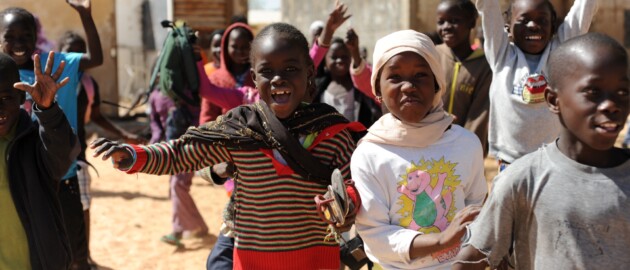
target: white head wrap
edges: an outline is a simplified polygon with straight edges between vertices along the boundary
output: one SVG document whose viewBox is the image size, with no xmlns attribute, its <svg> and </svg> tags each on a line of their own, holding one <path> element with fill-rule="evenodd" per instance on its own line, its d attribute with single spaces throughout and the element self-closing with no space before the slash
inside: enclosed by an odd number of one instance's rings
<svg viewBox="0 0 630 270">
<path fill-rule="evenodd" d="M 403 52 L 412 52 L 416 53 L 425 59 L 429 65 L 435 77 L 439 90 L 434 97 L 432 112 L 437 106 L 442 107 L 441 102 L 445 87 L 445 75 L 439 61 L 439 55 L 432 40 L 426 35 L 413 30 L 402 30 L 390 34 L 378 40 L 375 46 L 373 56 L 374 66 L 371 78 L 371 84 L 374 94 L 378 96 L 377 89 L 380 93 L 380 89 L 377 80 L 383 66 L 394 56 Z"/>
</svg>

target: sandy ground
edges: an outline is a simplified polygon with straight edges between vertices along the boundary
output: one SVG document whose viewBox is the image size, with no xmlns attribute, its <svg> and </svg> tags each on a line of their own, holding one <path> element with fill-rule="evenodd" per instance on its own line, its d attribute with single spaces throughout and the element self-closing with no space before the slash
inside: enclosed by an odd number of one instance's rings
<svg viewBox="0 0 630 270">
<path fill-rule="evenodd" d="M 93 171 L 93 200 L 91 210 L 91 251 L 93 259 L 98 263 L 101 269 L 205 269 L 206 258 L 215 242 L 221 218 L 221 211 L 228 199 L 223 186 L 213 186 L 199 177 L 194 179 L 191 193 L 210 230 L 210 235 L 203 238 L 183 239 L 184 248 L 177 248 L 159 241 L 160 237 L 171 231 L 171 204 L 168 196 L 169 176 L 127 175 L 114 169 L 109 161 L 91 159 L 101 177 L 96 177 Z"/>
<path fill-rule="evenodd" d="M 89 158 L 90 162 L 97 168 L 100 178 L 92 170 L 93 180 L 92 186 L 93 198 L 91 210 L 91 251 L 93 259 L 100 265 L 100 269 L 205 269 L 206 258 L 214 244 L 221 222 L 221 212 L 228 198 L 223 186 L 214 186 L 200 178 L 194 178 L 191 193 L 210 230 L 209 235 L 203 238 L 183 239 L 184 247 L 178 248 L 161 242 L 158 238 L 171 231 L 171 204 L 168 196 L 169 184 L 169 176 L 128 175 L 114 169 L 109 161 L 103 161 L 99 159 Z M 485 161 L 486 177 L 490 182 L 496 174 L 496 162 L 490 158 Z M 92 152 L 88 150 L 88 158 Z"/>
</svg>

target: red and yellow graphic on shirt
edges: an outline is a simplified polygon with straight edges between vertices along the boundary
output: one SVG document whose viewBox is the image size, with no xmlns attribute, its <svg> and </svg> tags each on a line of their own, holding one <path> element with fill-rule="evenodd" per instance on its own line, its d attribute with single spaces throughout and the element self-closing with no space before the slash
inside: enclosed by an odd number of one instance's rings
<svg viewBox="0 0 630 270">
<path fill-rule="evenodd" d="M 547 86 L 547 82 L 545 76 L 541 74 L 533 74 L 528 76 L 524 79 L 522 93 L 522 98 L 524 102 L 528 104 L 539 103 L 544 101 L 544 91 Z"/>
</svg>

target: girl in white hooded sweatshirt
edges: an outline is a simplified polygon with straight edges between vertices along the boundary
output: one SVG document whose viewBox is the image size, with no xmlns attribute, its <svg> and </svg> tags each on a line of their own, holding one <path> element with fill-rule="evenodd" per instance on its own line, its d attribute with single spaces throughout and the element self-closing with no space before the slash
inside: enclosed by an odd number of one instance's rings
<svg viewBox="0 0 630 270">
<path fill-rule="evenodd" d="M 371 260 L 385 269 L 449 269 L 452 260 L 459 250 L 460 240 L 465 232 L 465 227 L 479 213 L 479 207 L 487 193 L 481 144 L 474 134 L 459 126 L 452 124 L 453 118 L 444 111 L 441 97 L 445 86 L 445 79 L 433 42 L 425 35 L 412 30 L 403 30 L 384 37 L 377 41 L 374 51 L 374 71 L 371 77 L 371 82 L 374 93 L 390 112 L 379 119 L 360 142 L 352 157 L 351 171 L 363 203 L 356 220 L 357 229 L 365 244 L 366 253 Z"/>
</svg>

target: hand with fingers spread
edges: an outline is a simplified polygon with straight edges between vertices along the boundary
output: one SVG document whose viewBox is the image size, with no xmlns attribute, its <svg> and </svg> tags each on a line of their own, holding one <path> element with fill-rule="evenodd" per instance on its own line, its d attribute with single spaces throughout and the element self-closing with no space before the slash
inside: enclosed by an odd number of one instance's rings
<svg viewBox="0 0 630 270">
<path fill-rule="evenodd" d="M 114 168 L 122 170 L 126 170 L 130 169 L 133 163 L 133 155 L 129 149 L 125 146 L 118 142 L 109 140 L 105 138 L 98 138 L 90 144 L 90 148 L 95 150 L 93 157 L 97 157 L 102 154 L 102 160 L 105 160 L 111 157 Z"/>
<path fill-rule="evenodd" d="M 350 15 L 346 15 L 347 10 L 347 6 L 345 4 L 341 4 L 338 0 L 335 3 L 335 7 L 331 13 L 330 13 L 323 30 L 318 40 L 319 44 L 325 46 L 329 46 L 335 31 L 347 20 L 352 16 Z"/>
<path fill-rule="evenodd" d="M 50 52 L 46 64 L 44 73 L 41 72 L 41 67 L 40 56 L 37 54 L 34 55 L 34 63 L 35 83 L 31 85 L 23 82 L 15 83 L 13 87 L 27 92 L 31 95 L 32 99 L 37 105 L 39 109 L 48 109 L 54 102 L 57 91 L 69 82 L 69 78 L 65 78 L 58 83 L 57 83 L 63 72 L 66 63 L 62 60 L 55 73 L 51 75 L 54 61 L 54 52 Z"/>
</svg>

